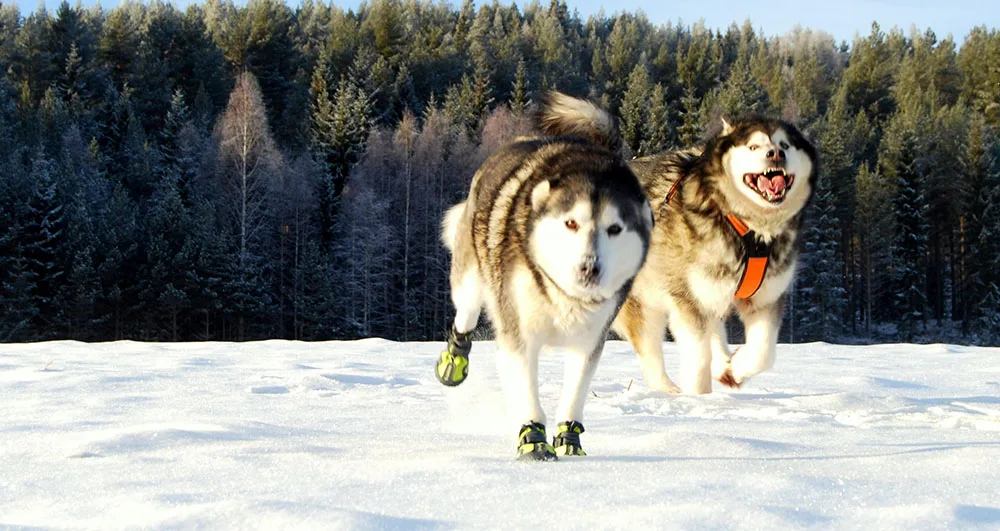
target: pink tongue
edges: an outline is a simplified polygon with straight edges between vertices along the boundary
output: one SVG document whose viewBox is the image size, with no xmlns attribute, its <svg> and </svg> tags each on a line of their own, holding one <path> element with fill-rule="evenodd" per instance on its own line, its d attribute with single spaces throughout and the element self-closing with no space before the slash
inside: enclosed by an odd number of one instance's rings
<svg viewBox="0 0 1000 531">
<path fill-rule="evenodd" d="M 757 187 L 763 191 L 768 191 L 776 195 L 786 188 L 785 176 L 778 175 L 770 179 L 763 175 L 759 177 Z"/>
</svg>

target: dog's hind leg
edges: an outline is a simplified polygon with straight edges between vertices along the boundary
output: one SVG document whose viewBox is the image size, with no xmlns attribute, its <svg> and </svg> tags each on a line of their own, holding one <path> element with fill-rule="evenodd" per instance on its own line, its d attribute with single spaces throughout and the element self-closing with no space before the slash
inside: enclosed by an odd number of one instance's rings
<svg viewBox="0 0 1000 531">
<path fill-rule="evenodd" d="M 692 303 L 682 301 L 670 300 L 671 309 L 670 314 L 669 327 L 677 345 L 680 357 L 680 382 L 682 391 L 687 394 L 705 394 L 711 392 L 711 366 L 712 362 L 711 331 L 705 329 L 709 324 L 709 319 L 702 315 Z"/>
<path fill-rule="evenodd" d="M 456 312 L 453 325 L 456 332 L 462 334 L 466 334 L 472 331 L 476 326 L 481 313 L 483 301 L 482 296 L 482 283 L 477 265 L 453 275 L 451 296 Z"/>
<path fill-rule="evenodd" d="M 446 386 L 456 386 L 464 382 L 468 375 L 469 365 L 468 357 L 471 350 L 471 332 L 475 328 L 482 310 L 483 298 L 483 288 L 477 260 L 469 231 L 462 229 L 461 221 L 448 219 L 448 223 L 460 224 L 454 228 L 446 225 L 446 236 L 452 237 L 450 248 L 452 249 L 451 284 L 451 296 L 456 312 L 452 327 L 449 333 L 447 348 L 441 353 L 436 368 L 437 379 Z M 448 215 L 454 217 L 450 211 Z"/>
<path fill-rule="evenodd" d="M 670 393 L 681 393 L 680 389 L 666 374 L 663 355 L 663 342 L 667 321 L 666 313 L 658 309 L 649 308 L 630 296 L 616 318 L 613 328 L 617 333 L 627 339 L 633 346 L 639 359 L 644 380 L 649 388 Z"/>
<path fill-rule="evenodd" d="M 471 215 L 465 207 L 464 202 L 447 211 L 443 225 L 443 239 L 450 250 L 452 256 L 450 278 L 451 298 L 456 311 L 454 330 L 461 334 L 471 332 L 476 326 L 481 312 L 483 301 L 483 286 L 471 231 Z"/>
</svg>

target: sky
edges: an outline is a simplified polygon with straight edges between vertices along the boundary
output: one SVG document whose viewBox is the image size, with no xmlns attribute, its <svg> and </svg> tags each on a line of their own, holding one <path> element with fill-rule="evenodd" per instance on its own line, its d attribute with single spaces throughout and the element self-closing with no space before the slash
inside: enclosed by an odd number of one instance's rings
<svg viewBox="0 0 1000 531">
<path fill-rule="evenodd" d="M 570 10 L 577 10 L 583 18 L 603 9 L 609 15 L 622 10 L 633 12 L 641 9 L 655 25 L 680 20 L 687 26 L 703 18 L 708 27 L 724 29 L 734 22 L 741 25 L 747 18 L 766 36 L 780 35 L 798 26 L 829 32 L 837 41 L 852 41 L 857 34 L 868 35 L 872 21 L 878 21 L 883 29 L 898 27 L 908 34 L 911 24 L 922 30 L 929 27 L 942 39 L 951 33 L 959 45 L 973 26 L 984 25 L 993 28 L 1000 27 L 1000 0 L 829 0 L 822 2 L 787 0 L 750 1 L 744 0 L 676 0 L 672 1 L 622 0 L 611 2 L 607 0 L 567 0 Z M 362 0 L 334 0 L 336 4 L 349 8 L 356 8 Z M 22 10 L 33 9 L 39 5 L 30 0 L 20 0 Z M 54 9 L 62 0 L 43 0 L 50 9 Z M 117 4 L 114 0 L 104 0 L 101 4 L 108 8 Z M 184 8 L 190 0 L 174 0 L 174 4 Z M 82 0 L 85 5 L 91 5 L 98 0 Z M 527 4 L 524 0 L 516 0 L 519 5 Z M 450 0 L 457 6 L 462 0 Z M 477 0 L 477 6 L 486 0 Z M 298 0 L 285 0 L 293 4 Z M 538 0 L 544 4 L 549 0 Z M 512 0 L 500 0 L 505 3 Z"/>
<path fill-rule="evenodd" d="M 780 35 L 798 26 L 829 32 L 838 41 L 852 41 L 856 34 L 865 35 L 870 34 L 871 23 L 876 20 L 884 30 L 897 26 L 908 33 L 912 24 L 922 30 L 929 27 L 942 39 L 950 33 L 959 44 L 973 27 L 984 24 L 990 27 L 1000 27 L 1000 0 L 942 0 L 938 1 L 888 0 L 828 0 L 823 2 L 786 0 L 748 1 L 720 0 L 693 0 L 655 1 L 622 0 L 615 2 L 596 0 L 568 0 L 568 5 L 585 15 L 603 8 L 606 12 L 643 10 L 651 21 L 657 24 L 680 19 L 687 25 L 702 19 L 709 28 L 725 28 L 734 22 L 741 24 L 747 19 L 766 36 Z"/>
</svg>

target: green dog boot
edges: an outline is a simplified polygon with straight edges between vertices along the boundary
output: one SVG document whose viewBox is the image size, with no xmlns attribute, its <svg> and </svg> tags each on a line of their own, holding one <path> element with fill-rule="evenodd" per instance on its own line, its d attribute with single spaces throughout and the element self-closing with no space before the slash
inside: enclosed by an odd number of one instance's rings
<svg viewBox="0 0 1000 531">
<path fill-rule="evenodd" d="M 518 456 L 518 461 L 553 461 L 557 460 L 556 454 L 552 446 L 548 444 L 544 425 L 536 422 L 532 422 L 521 427 L 519 439 Z"/>
<path fill-rule="evenodd" d="M 580 436 L 585 430 L 582 424 L 576 421 L 559 423 L 557 427 L 558 433 L 554 436 L 553 445 L 556 455 L 561 456 L 585 456 L 587 455 L 581 447 Z"/>
<path fill-rule="evenodd" d="M 436 378 L 445 386 L 454 387 L 464 382 L 468 375 L 469 354 L 471 350 L 471 332 L 458 333 L 453 326 L 449 335 L 447 349 L 442 352 L 436 367 Z"/>
</svg>

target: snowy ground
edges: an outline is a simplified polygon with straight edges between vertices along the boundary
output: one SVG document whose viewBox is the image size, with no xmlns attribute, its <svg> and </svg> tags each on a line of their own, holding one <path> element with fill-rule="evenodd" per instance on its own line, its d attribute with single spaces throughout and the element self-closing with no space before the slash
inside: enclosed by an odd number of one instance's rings
<svg viewBox="0 0 1000 531">
<path fill-rule="evenodd" d="M 48 343 L 0 347 L 0 528 L 361 528 L 544 528 L 773 529 L 796 528 L 890 529 L 999 528 L 1000 524 L 1000 350 L 940 345 L 839 346 L 820 344 L 779 346 L 778 366 L 736 391 L 698 397 L 674 396 L 648 391 L 639 378 L 638 362 L 625 343 L 610 342 L 592 388 L 582 442 L 590 457 L 528 464 L 513 461 L 516 429 L 504 419 L 492 343 L 475 344 L 470 379 L 458 389 L 445 389 L 434 380 L 432 366 L 441 344 L 368 341 L 309 344 L 277 341 L 241 344 Z M 550 412 L 558 397 L 562 357 L 554 354 L 542 358 L 543 397 Z M 673 344 L 667 344 L 669 368 L 677 370 Z"/>
</svg>

